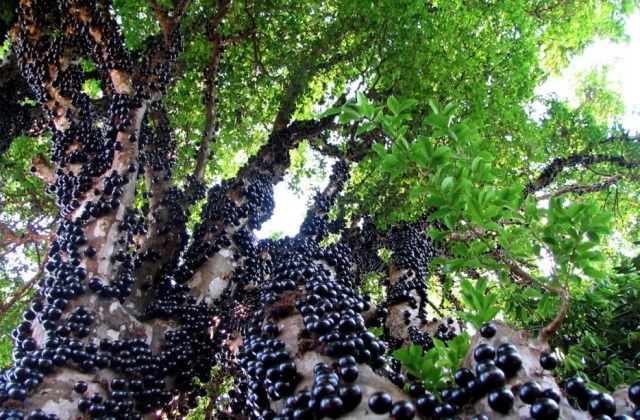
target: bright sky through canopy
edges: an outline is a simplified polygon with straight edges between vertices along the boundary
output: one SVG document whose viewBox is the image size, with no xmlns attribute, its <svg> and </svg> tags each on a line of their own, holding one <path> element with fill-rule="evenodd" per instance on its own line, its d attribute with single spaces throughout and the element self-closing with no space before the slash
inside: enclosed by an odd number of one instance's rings
<svg viewBox="0 0 640 420">
<path fill-rule="evenodd" d="M 599 40 L 585 50 L 584 54 L 573 59 L 569 67 L 564 70 L 560 76 L 551 78 L 536 91 L 541 95 L 550 95 L 555 93 L 560 99 L 568 99 L 574 106 L 576 84 L 579 74 L 587 72 L 592 68 L 606 65 L 610 68 L 607 76 L 613 89 L 620 92 L 625 106 L 625 114 L 621 121 L 624 127 L 632 132 L 640 131 L 640 79 L 637 74 L 640 69 L 640 12 L 637 12 L 628 18 L 625 28 L 630 38 L 629 43 L 621 43 L 617 44 L 607 41 Z"/>
<path fill-rule="evenodd" d="M 611 42 L 599 40 L 587 48 L 581 56 L 574 58 L 569 66 L 559 76 L 551 78 L 536 91 L 540 95 L 546 96 L 554 94 L 560 99 L 566 99 L 575 105 L 575 91 L 577 79 L 581 73 L 585 73 L 595 67 L 609 66 L 608 78 L 611 83 L 611 87 L 620 92 L 625 106 L 625 114 L 621 120 L 624 127 L 632 132 L 640 132 L 640 78 L 637 73 L 640 69 L 640 12 L 637 12 L 627 20 L 626 29 L 630 38 L 630 42 L 616 44 Z M 306 206 L 313 193 L 309 188 L 304 188 L 305 194 L 299 197 L 289 189 L 286 181 L 275 185 L 275 209 L 273 217 L 256 233 L 259 238 L 265 238 L 277 232 L 287 235 L 294 236 L 298 231 L 306 212 Z"/>
</svg>

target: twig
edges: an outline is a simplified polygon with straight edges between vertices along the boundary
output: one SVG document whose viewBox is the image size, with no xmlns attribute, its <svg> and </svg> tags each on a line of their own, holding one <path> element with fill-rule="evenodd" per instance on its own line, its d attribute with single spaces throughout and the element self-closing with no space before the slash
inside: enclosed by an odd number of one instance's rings
<svg viewBox="0 0 640 420">
<path fill-rule="evenodd" d="M 560 310 L 555 319 L 549 324 L 541 330 L 539 337 L 540 341 L 546 343 L 550 334 L 554 333 L 557 329 L 562 323 L 566 317 L 567 312 L 569 307 L 570 298 L 568 293 L 563 289 L 560 295 L 562 301 L 562 305 Z"/>
<path fill-rule="evenodd" d="M 600 182 L 588 185 L 574 185 L 563 188 L 553 193 L 544 194 L 536 197 L 536 201 L 545 200 L 553 197 L 557 197 L 564 194 L 569 193 L 579 194 L 580 195 L 593 192 L 599 191 L 607 188 L 625 176 L 618 174 L 613 176 L 608 177 Z"/>
<path fill-rule="evenodd" d="M 7 301 L 0 304 L 0 318 L 4 317 L 9 310 L 29 291 L 38 279 L 44 272 L 44 267 L 46 260 L 42 260 L 39 266 L 38 270 L 35 275 L 22 285 L 16 292 L 12 294 L 11 298 Z M 46 250 L 47 254 L 49 250 L 49 243 L 47 243 Z"/>
<path fill-rule="evenodd" d="M 560 288 L 553 287 L 536 279 L 528 273 L 512 262 L 508 260 L 503 256 L 494 248 L 489 247 L 482 237 L 478 235 L 477 238 L 487 245 L 493 255 L 509 267 L 511 272 L 523 280 L 536 285 L 547 291 L 558 295 L 562 300 L 562 307 L 554 320 L 548 325 L 542 329 L 539 337 L 542 342 L 547 342 L 548 336 L 557 330 L 564 320 L 569 306 L 569 295 L 567 285 Z M 474 229 L 472 226 L 471 230 L 473 233 Z"/>
</svg>

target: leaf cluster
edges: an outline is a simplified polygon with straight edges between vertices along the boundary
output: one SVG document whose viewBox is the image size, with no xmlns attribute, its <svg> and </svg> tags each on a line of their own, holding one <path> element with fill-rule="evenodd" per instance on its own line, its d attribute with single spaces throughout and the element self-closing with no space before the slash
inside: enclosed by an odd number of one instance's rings
<svg viewBox="0 0 640 420">
<path fill-rule="evenodd" d="M 439 397 L 439 392 L 448 386 L 448 382 L 451 383 L 455 371 L 460 368 L 466 356 L 470 343 L 470 336 L 465 332 L 446 342 L 446 343 L 436 338 L 433 339 L 434 346 L 428 350 L 424 349 L 421 345 L 411 344 L 408 349 L 404 348 L 398 349 L 393 352 L 393 357 L 397 360 L 401 362 L 403 367 L 412 375 L 422 382 L 426 389 Z"/>
</svg>

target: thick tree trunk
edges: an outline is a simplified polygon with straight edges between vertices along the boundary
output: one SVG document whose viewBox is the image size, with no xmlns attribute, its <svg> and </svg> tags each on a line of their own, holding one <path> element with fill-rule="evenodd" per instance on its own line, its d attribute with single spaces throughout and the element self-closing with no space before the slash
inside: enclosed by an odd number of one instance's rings
<svg viewBox="0 0 640 420">
<path fill-rule="evenodd" d="M 212 35 L 214 47 L 209 62 L 204 131 L 194 174 L 184 190 L 175 185 L 172 174 L 177 148 L 167 114 L 160 101 L 170 82 L 170 65 L 180 51 L 179 17 L 189 1 L 174 2 L 174 16 L 169 17 L 155 1 L 152 5 L 159 17 L 164 37 L 150 41 L 141 60 L 130 59 L 106 2 L 60 1 L 54 9 L 44 1 L 22 0 L 12 45 L 21 71 L 49 119 L 53 133 L 52 154 L 55 170 L 41 174 L 52 182 L 47 191 L 56 195 L 61 218 L 37 295 L 15 332 L 14 366 L 4 371 L 0 383 L 0 418 L 182 418 L 197 404 L 214 366 L 235 379 L 230 414 L 252 418 L 386 418 L 389 413 L 368 400 L 385 394 L 394 404 L 393 418 L 410 418 L 414 400 L 403 390 L 407 380 L 397 363 L 386 363 L 394 349 L 418 343 L 430 349 L 434 336 L 445 341 L 458 333 L 447 323 L 429 323 L 426 283 L 429 263 L 439 251 L 425 236 L 429 224 L 422 220 L 393 227 L 388 233 L 377 232 L 369 223 L 346 231 L 336 245 L 320 246 L 320 242 L 341 229 L 342 220 L 330 222 L 328 215 L 350 174 L 350 162 L 359 160 L 369 149 L 372 137 L 362 143 L 352 140 L 343 157 L 336 147 L 330 149 L 339 158 L 326 189 L 318 194 L 298 237 L 257 241 L 252 232 L 271 216 L 274 204 L 273 187 L 288 171 L 290 150 L 334 127 L 333 116 L 316 121 L 291 121 L 299 99 L 312 77 L 325 65 L 322 41 L 313 48 L 313 65 L 301 66 L 286 88 L 267 143 L 235 176 L 209 189 L 199 222 L 189 236 L 187 225 L 190 206 L 205 195 L 203 180 L 215 125 L 215 74 L 220 63 L 221 33 Z M 540 377 L 547 387 L 558 387 L 535 366 L 540 350 L 531 340 L 501 326 L 501 339 L 509 338 L 521 353 L 524 369 L 509 385 Z M 84 77 L 78 62 L 89 56 L 98 69 L 109 106 L 102 114 L 82 91 Z M 376 309 L 359 293 L 365 274 L 387 270 L 386 298 Z M 488 411 L 483 399 L 464 408 L 468 414 Z M 231 2 L 220 0 L 215 21 L 221 22 Z M 376 252 L 384 246 L 393 252 L 388 267 Z M 563 418 L 580 418 L 564 403 Z M 380 339 L 367 329 L 372 326 L 385 327 Z M 135 210 L 137 196 L 144 202 L 143 211 Z M 517 418 L 514 410 L 505 418 Z M 520 403 L 515 410 L 526 411 Z"/>
</svg>

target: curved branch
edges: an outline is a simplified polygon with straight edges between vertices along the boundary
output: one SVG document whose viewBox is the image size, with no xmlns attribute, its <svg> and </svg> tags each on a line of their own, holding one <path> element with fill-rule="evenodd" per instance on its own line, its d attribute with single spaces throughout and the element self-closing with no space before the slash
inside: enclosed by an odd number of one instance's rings
<svg viewBox="0 0 640 420">
<path fill-rule="evenodd" d="M 569 193 L 580 195 L 586 194 L 603 190 L 616 183 L 625 176 L 621 175 L 621 173 L 613 176 L 607 177 L 599 182 L 587 185 L 573 185 L 562 188 L 556 192 L 536 196 L 537 201 L 545 200 L 550 198 L 557 197 Z"/>
<path fill-rule="evenodd" d="M 0 303 L 0 317 L 3 318 L 9 310 L 29 292 L 33 288 L 37 281 L 43 274 L 46 261 L 47 260 L 43 259 L 39 266 L 37 271 L 29 280 L 25 281 L 19 289 L 14 292 L 8 300 L 5 300 Z M 48 238 L 45 250 L 45 254 L 48 253 L 51 238 Z"/>
<path fill-rule="evenodd" d="M 336 126 L 334 120 L 334 116 L 327 116 L 319 120 L 310 120 L 296 121 L 292 123 L 287 127 L 279 130 L 273 130 L 266 145 L 261 148 L 256 155 L 252 157 L 246 165 L 240 170 L 239 175 L 243 177 L 249 177 L 252 170 L 257 170 L 261 173 L 268 173 L 274 184 L 280 180 L 289 166 L 289 151 L 298 146 L 302 140 L 308 139 L 309 140 L 313 139 L 329 129 Z M 338 107 L 344 103 L 345 98 L 341 97 L 333 106 Z"/>
<path fill-rule="evenodd" d="M 569 294 L 563 290 L 559 295 L 562 300 L 562 305 L 560 310 L 552 322 L 542 329 L 539 335 L 540 342 L 546 343 L 548 341 L 548 337 L 557 330 L 562 323 L 566 317 L 567 312 L 569 307 L 570 299 Z"/>
<path fill-rule="evenodd" d="M 149 0 L 150 5 L 157 17 L 166 42 L 178 25 L 180 19 L 191 0 L 180 0 L 176 3 L 174 1 L 174 7 L 171 14 L 166 10 L 155 0 Z"/>
<path fill-rule="evenodd" d="M 574 154 L 567 157 L 557 158 L 544 168 L 534 183 L 529 184 L 525 190 L 525 196 L 534 193 L 550 185 L 563 170 L 569 168 L 577 166 L 583 166 L 587 167 L 599 163 L 610 163 L 625 168 L 631 169 L 640 166 L 640 161 L 636 160 L 629 161 L 620 156 L 600 154 L 596 155 Z"/>
<path fill-rule="evenodd" d="M 42 235 L 35 231 L 31 226 L 27 226 L 27 233 L 23 234 L 19 234 L 4 223 L 0 221 L 0 236 L 2 236 L 2 241 L 0 241 L 0 247 L 4 247 L 9 245 L 18 246 L 24 245 L 26 244 L 44 241 L 50 241 L 54 234 Z"/>
</svg>

